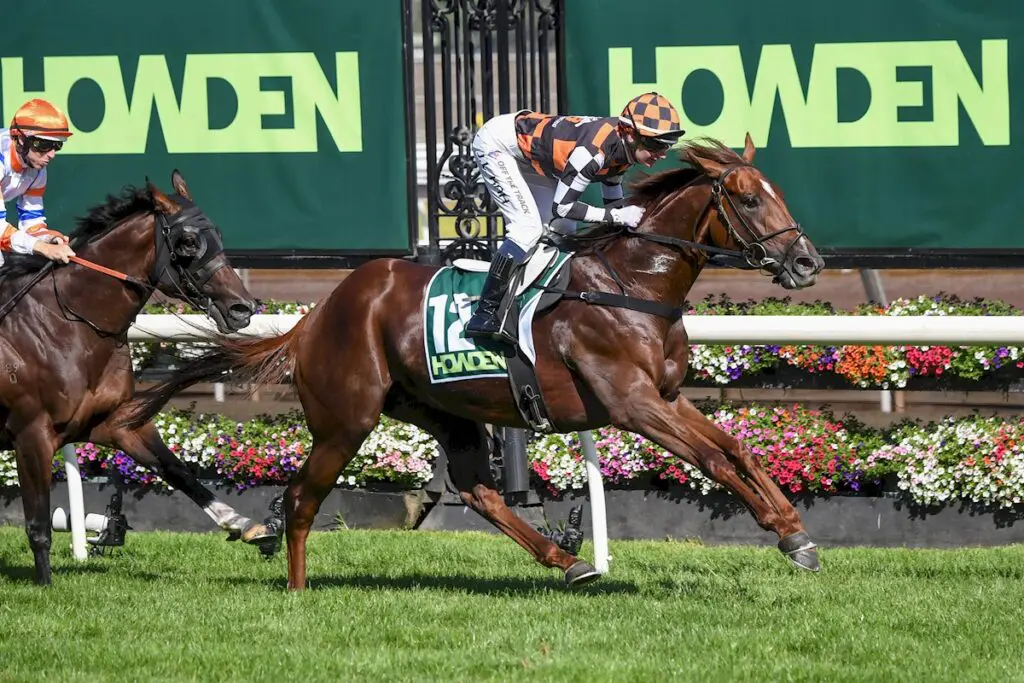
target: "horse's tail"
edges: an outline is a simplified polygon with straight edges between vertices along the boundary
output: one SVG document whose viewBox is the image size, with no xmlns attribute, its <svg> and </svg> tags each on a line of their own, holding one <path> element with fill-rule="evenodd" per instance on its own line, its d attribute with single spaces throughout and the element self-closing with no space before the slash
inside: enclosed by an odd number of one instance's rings
<svg viewBox="0 0 1024 683">
<path fill-rule="evenodd" d="M 213 347 L 202 355 L 186 364 L 163 381 L 143 392 L 138 392 L 133 399 L 120 407 L 118 424 L 128 428 L 137 428 L 152 419 L 172 397 L 187 388 L 201 382 L 222 381 L 225 373 L 232 372 L 232 381 L 248 383 L 253 392 L 262 385 L 280 382 L 294 369 L 295 343 L 302 334 L 307 322 L 317 313 L 315 309 L 299 320 L 293 328 L 278 336 L 269 338 L 235 339 L 220 337 L 212 341 Z"/>
</svg>

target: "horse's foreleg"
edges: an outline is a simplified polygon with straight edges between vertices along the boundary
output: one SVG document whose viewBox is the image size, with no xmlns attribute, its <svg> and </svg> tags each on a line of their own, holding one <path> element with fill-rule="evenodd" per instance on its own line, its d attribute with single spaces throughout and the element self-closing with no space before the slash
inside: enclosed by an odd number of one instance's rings
<svg viewBox="0 0 1024 683">
<path fill-rule="evenodd" d="M 754 456 L 741 442 L 719 428 L 686 399 L 680 397 L 673 404 L 684 421 L 719 448 L 738 470 L 746 483 L 756 491 L 759 496 L 769 504 L 784 522 L 779 525 L 790 533 L 781 537 L 779 548 L 800 567 L 817 570 L 817 559 L 806 557 L 814 546 L 804 528 L 798 512 Z"/>
<path fill-rule="evenodd" d="M 148 423 L 135 430 L 119 428 L 106 429 L 102 426 L 93 432 L 90 438 L 96 442 L 113 444 L 122 450 L 138 463 L 157 472 L 171 486 L 181 491 L 195 503 L 222 529 L 229 533 L 228 540 L 242 539 L 246 543 L 258 544 L 274 537 L 275 533 L 265 525 L 240 514 L 229 505 L 219 500 L 214 494 L 201 484 L 192 472 L 169 449 L 163 442 L 153 424 Z"/>
<path fill-rule="evenodd" d="M 619 402 L 612 414 L 616 426 L 642 435 L 700 468 L 703 473 L 738 496 L 761 527 L 776 533 L 780 539 L 779 547 L 797 566 L 816 571 L 819 565 L 815 548 L 804 528 L 798 513 L 770 479 L 756 482 L 756 486 L 742 476 L 722 445 L 732 439 L 716 427 L 685 401 L 665 402 L 651 383 L 641 388 L 634 387 L 628 401 Z"/>
<path fill-rule="evenodd" d="M 35 580 L 38 585 L 50 585 L 52 581 L 50 558 L 52 531 L 50 524 L 50 491 L 53 455 L 58 446 L 58 440 L 48 420 L 38 420 L 31 425 L 20 430 L 14 442 L 20 490 L 25 518 L 25 527 L 30 547 L 34 556 Z"/>
</svg>

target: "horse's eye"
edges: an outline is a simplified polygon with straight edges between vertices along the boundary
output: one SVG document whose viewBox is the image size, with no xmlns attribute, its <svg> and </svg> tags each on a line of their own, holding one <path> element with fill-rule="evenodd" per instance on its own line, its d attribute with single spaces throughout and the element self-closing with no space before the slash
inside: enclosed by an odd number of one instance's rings
<svg viewBox="0 0 1024 683">
<path fill-rule="evenodd" d="M 751 193 L 743 193 L 740 199 L 744 207 L 751 209 L 755 209 L 760 205 L 761 201 L 758 195 Z"/>
<path fill-rule="evenodd" d="M 196 255 L 200 247 L 200 241 L 196 234 L 189 232 L 184 232 L 175 244 L 174 250 L 177 254 L 183 257 L 192 257 Z"/>
</svg>

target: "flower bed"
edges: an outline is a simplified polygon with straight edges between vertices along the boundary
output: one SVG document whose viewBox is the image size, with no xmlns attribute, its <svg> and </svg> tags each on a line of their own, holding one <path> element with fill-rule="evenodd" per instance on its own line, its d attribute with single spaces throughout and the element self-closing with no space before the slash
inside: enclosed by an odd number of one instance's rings
<svg viewBox="0 0 1024 683">
<path fill-rule="evenodd" d="M 168 447 L 201 478 L 229 483 L 239 490 L 263 484 L 285 483 L 303 462 L 311 446 L 311 439 L 302 414 L 298 410 L 278 415 L 262 415 L 242 424 L 221 415 L 198 414 L 184 410 L 168 410 L 156 416 L 154 423 Z M 366 486 L 380 481 L 411 489 L 420 487 L 432 477 L 432 464 L 437 456 L 437 443 L 424 432 L 410 425 L 382 417 L 380 424 L 365 442 L 337 483 L 344 486 Z M 122 452 L 86 443 L 77 445 L 76 450 L 84 478 L 109 475 L 114 471 L 129 485 L 144 487 L 166 487 L 165 483 L 149 470 L 140 466 Z M 18 486 L 13 452 L 0 452 L 0 488 Z M 57 478 L 63 477 L 63 459 L 58 455 L 54 463 L 54 473 Z"/>
<path fill-rule="evenodd" d="M 840 419 L 827 410 L 811 410 L 798 406 L 747 406 L 710 402 L 700 407 L 720 428 L 742 441 L 784 491 L 791 493 L 878 495 L 885 480 L 895 479 L 898 494 L 916 504 L 929 505 L 963 501 L 996 508 L 1009 508 L 1024 502 L 1024 416 L 1015 418 L 973 416 L 927 424 L 906 421 L 884 430 L 867 427 L 850 416 Z M 637 436 L 608 427 L 595 432 L 595 441 L 606 484 L 628 485 L 642 475 L 651 475 L 667 485 L 681 485 L 706 494 L 720 488 L 694 467 Z M 552 494 L 584 488 L 586 475 L 577 435 L 547 435 L 533 444 L 530 455 L 534 473 Z"/>
<path fill-rule="evenodd" d="M 974 416 L 925 425 L 905 421 L 883 431 L 867 427 L 852 418 L 795 406 L 747 406 L 710 402 L 699 407 L 724 430 L 742 440 L 780 486 L 789 493 L 879 495 L 883 480 L 896 479 L 898 494 L 912 502 L 925 505 L 965 501 L 992 508 L 1010 508 L 1024 501 L 1024 416 L 1011 419 Z M 170 411 L 157 417 L 156 424 L 168 446 L 200 476 L 228 481 L 239 489 L 287 481 L 308 454 L 311 440 L 300 413 L 262 417 L 241 424 L 220 416 Z M 383 481 L 410 488 L 420 487 L 429 480 L 438 449 L 432 438 L 416 428 L 384 417 L 340 479 L 339 485 L 364 486 Z M 610 486 L 683 486 L 703 495 L 717 488 L 695 468 L 640 437 L 609 427 L 594 432 L 605 481 Z M 536 483 L 556 494 L 585 488 L 585 471 L 577 435 L 547 435 L 529 442 L 528 453 Z M 77 451 L 85 477 L 118 471 L 126 482 L 139 486 L 164 486 L 156 477 L 123 454 L 83 443 Z M 0 488 L 18 485 L 12 453 L 0 453 Z M 63 474 L 62 462 L 54 462 L 56 476 Z"/>
<path fill-rule="evenodd" d="M 691 378 L 715 385 L 727 385 L 743 378 L 778 370 L 795 369 L 809 374 L 830 375 L 853 387 L 866 388 L 905 388 L 912 379 L 954 378 L 974 382 L 997 376 L 1006 377 L 1009 369 L 1015 377 L 1024 365 L 1024 352 L 1017 346 L 970 346 L 956 347 L 765 345 L 701 346 L 693 345 L 690 363 Z M 759 302 L 734 302 L 724 296 L 710 297 L 689 309 L 690 314 L 713 315 L 838 315 L 941 316 L 969 315 L 994 316 L 1021 315 L 1021 311 L 1003 302 L 978 299 L 966 301 L 955 296 L 941 294 L 933 297 L 920 296 L 915 299 L 897 299 L 887 307 L 863 306 L 851 312 L 836 310 L 829 303 L 795 304 L 787 299 L 769 299 Z"/>
<path fill-rule="evenodd" d="M 777 482 L 790 493 L 870 495 L 880 492 L 881 482 L 895 480 L 903 496 L 916 503 L 931 504 L 961 500 L 992 507 L 1019 505 L 1024 494 L 1024 418 L 951 418 L 934 425 L 901 424 L 886 430 L 868 429 L 851 418 L 802 408 L 709 404 L 701 407 L 718 425 L 745 442 Z M 836 379 L 848 386 L 868 388 L 906 387 L 909 380 L 953 378 L 968 382 L 997 377 L 1019 379 L 1024 360 L 1020 347 L 751 346 L 692 346 L 691 377 L 708 385 L 727 385 L 748 378 L 789 371 Z M 287 480 L 307 455 L 311 440 L 300 413 L 264 417 L 240 424 L 223 417 L 171 411 L 160 414 L 156 423 L 168 445 L 202 477 L 225 480 L 240 489 Z M 419 429 L 384 418 L 339 480 L 341 485 L 364 486 L 380 481 L 416 489 L 430 479 L 437 444 Z M 693 467 L 639 437 L 607 427 L 594 433 L 605 477 L 612 486 L 683 486 L 707 495 L 716 487 Z M 885 308 L 865 306 L 850 312 L 836 311 L 829 303 L 794 304 L 786 298 L 737 303 L 725 297 L 711 297 L 689 308 L 691 314 L 800 315 L 1021 315 L 1020 311 L 1004 303 L 939 296 L 897 300 Z M 530 442 L 529 456 L 537 483 L 555 494 L 583 488 L 585 475 L 576 435 L 550 435 Z M 128 482 L 140 486 L 164 486 L 157 478 L 123 454 L 83 443 L 77 450 L 86 474 L 103 475 L 115 470 Z M 135 369 L 146 368 L 157 354 L 183 359 L 196 352 L 196 344 L 131 344 Z M 12 453 L 0 453 L 0 488 L 18 485 Z M 259 313 L 306 313 L 313 305 L 267 302 Z M 150 305 L 146 313 L 192 313 L 187 308 Z M 61 462 L 56 462 L 55 473 L 62 474 Z"/>
</svg>

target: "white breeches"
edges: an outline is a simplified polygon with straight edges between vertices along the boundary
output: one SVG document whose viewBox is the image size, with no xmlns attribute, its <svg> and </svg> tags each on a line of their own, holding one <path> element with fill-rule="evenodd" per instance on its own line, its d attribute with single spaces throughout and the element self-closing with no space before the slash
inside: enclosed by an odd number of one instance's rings
<svg viewBox="0 0 1024 683">
<path fill-rule="evenodd" d="M 557 179 L 538 175 L 526 160 L 518 146 L 514 122 L 516 114 L 504 114 L 491 119 L 480 128 L 472 142 L 472 149 L 483 179 L 493 201 L 497 204 L 505 219 L 505 237 L 527 252 L 535 246 L 547 226 L 552 225 L 552 208 Z M 557 218 L 554 224 L 561 231 L 572 232 L 576 226 L 575 222 Z"/>
</svg>

